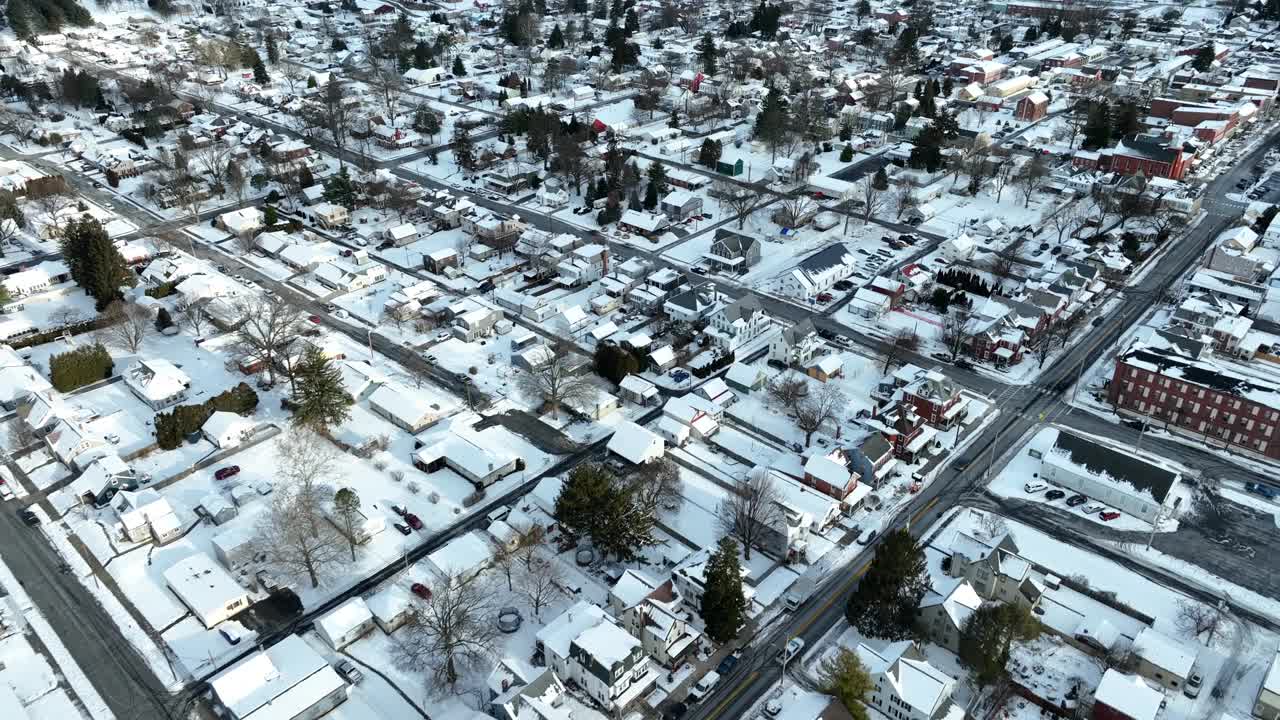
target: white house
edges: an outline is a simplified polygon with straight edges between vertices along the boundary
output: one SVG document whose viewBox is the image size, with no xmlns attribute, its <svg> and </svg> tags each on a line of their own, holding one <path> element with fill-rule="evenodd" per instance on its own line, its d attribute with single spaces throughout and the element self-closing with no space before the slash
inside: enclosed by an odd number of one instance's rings
<svg viewBox="0 0 1280 720">
<path fill-rule="evenodd" d="M 464 581 L 476 575 L 492 561 L 495 549 L 493 545 L 485 539 L 481 531 L 474 530 L 455 538 L 427 556 L 427 566 L 441 578 L 450 577 L 460 581 Z"/>
<path fill-rule="evenodd" d="M 854 271 L 857 265 L 857 257 L 844 243 L 835 243 L 803 259 L 796 268 L 784 277 L 783 284 L 788 293 L 803 299 L 812 299 L 821 293 L 830 290 L 836 283 L 849 277 Z"/>
<path fill-rule="evenodd" d="M 408 622 L 413 613 L 413 600 L 408 590 L 396 584 L 389 584 L 382 589 L 370 595 L 367 600 L 367 606 L 373 616 L 375 622 L 383 632 L 390 634 Z"/>
<path fill-rule="evenodd" d="M 312 272 L 315 279 L 322 285 L 332 290 L 349 291 L 368 287 L 386 280 L 388 275 L 386 266 L 369 258 L 367 251 L 359 250 L 354 253 L 350 259 L 342 259 L 330 258 L 328 262 L 322 262 L 316 265 Z"/>
<path fill-rule="evenodd" d="M 460 405 L 453 396 L 431 391 L 426 388 L 411 388 L 395 383 L 383 383 L 368 398 L 369 409 L 376 414 L 410 433 L 417 433 L 429 427 L 457 409 Z"/>
<path fill-rule="evenodd" d="M 633 464 L 643 464 L 663 456 L 665 449 L 664 441 L 655 433 L 631 421 L 624 421 L 617 426 L 607 445 L 608 451 Z"/>
<path fill-rule="evenodd" d="M 238 235 L 260 229 L 264 226 L 264 216 L 261 210 L 255 207 L 248 207 L 237 210 L 229 211 L 218 216 L 218 224 L 224 229 L 233 234 Z"/>
<path fill-rule="evenodd" d="M 123 374 L 123 381 L 135 395 L 154 410 L 158 411 L 183 401 L 188 397 L 191 381 L 188 375 L 166 359 L 137 360 Z"/>
<path fill-rule="evenodd" d="M 769 362 L 790 367 L 805 367 L 825 345 L 811 321 L 807 318 L 781 331 L 771 339 L 769 346 Z"/>
<path fill-rule="evenodd" d="M 657 675 L 639 640 L 622 628 L 619 622 L 600 607 L 586 601 L 580 601 L 544 627 L 536 634 L 535 654 L 565 680 L 574 682 L 589 696 L 608 710 L 620 713 L 650 688 L 657 679 Z"/>
<path fill-rule="evenodd" d="M 226 709 L 229 720 L 312 720 L 323 716 L 348 699 L 347 685 L 328 662 L 299 635 L 290 634 L 279 642 L 240 661 L 210 679 L 209 684 L 219 704 Z"/>
<path fill-rule="evenodd" d="M 390 228 L 385 231 L 385 239 L 398 247 L 406 245 L 419 239 L 419 233 L 416 226 L 412 223 L 403 223 L 403 224 Z"/>
<path fill-rule="evenodd" d="M 174 564 L 163 573 L 167 585 L 185 606 L 209 629 L 248 608 L 250 604 L 248 593 L 227 570 L 217 564 L 206 553 L 196 553 Z"/>
<path fill-rule="evenodd" d="M 202 435 L 220 449 L 226 449 L 240 445 L 252 436 L 257 428 L 257 423 L 253 420 L 228 411 L 215 411 L 201 428 Z"/>
<path fill-rule="evenodd" d="M 973 255 L 975 248 L 975 243 L 967 234 L 963 233 L 953 238 L 950 238 L 943 243 L 942 250 L 943 257 L 951 263 L 956 263 L 966 261 Z"/>
<path fill-rule="evenodd" d="M 26 362 L 10 345 L 0 345 L 0 406 L 7 410 L 13 410 L 21 400 L 34 393 L 45 393 L 52 388 L 50 382 Z"/>
<path fill-rule="evenodd" d="M 950 700 L 956 681 L 950 676 L 931 665 L 911 640 L 892 643 L 878 652 L 865 644 L 859 644 L 856 651 L 866 669 L 874 686 L 869 694 L 867 705 L 897 720 L 961 720 L 965 715 L 964 710 Z"/>
<path fill-rule="evenodd" d="M 375 623 L 373 615 L 363 599 L 359 597 L 353 597 L 335 609 L 324 615 L 315 622 L 315 631 L 334 651 L 339 651 L 365 635 L 373 629 Z"/>
<path fill-rule="evenodd" d="M 138 491 L 120 490 L 112 499 L 112 505 L 117 514 L 124 536 L 134 542 L 146 542 L 149 538 L 162 545 L 180 536 L 182 528 L 180 522 L 166 499 L 151 488 Z"/>
<path fill-rule="evenodd" d="M 761 334 L 770 327 L 771 322 L 769 317 L 763 310 L 756 296 L 748 294 L 730 303 L 722 305 L 710 314 L 708 327 L 705 332 L 718 345 L 728 351 L 735 351 L 740 347 Z"/>
</svg>

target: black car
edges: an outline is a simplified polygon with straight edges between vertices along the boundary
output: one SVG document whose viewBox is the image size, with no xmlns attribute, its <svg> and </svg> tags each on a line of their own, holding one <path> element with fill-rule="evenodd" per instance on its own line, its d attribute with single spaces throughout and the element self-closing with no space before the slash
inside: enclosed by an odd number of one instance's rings
<svg viewBox="0 0 1280 720">
<path fill-rule="evenodd" d="M 955 366 L 961 369 L 972 370 L 974 367 L 973 363 L 968 360 L 964 358 L 957 358 L 954 362 Z"/>
<path fill-rule="evenodd" d="M 853 286 L 851 282 L 847 280 L 842 280 L 837 282 L 833 286 L 835 290 L 842 291 L 850 290 Z"/>
<path fill-rule="evenodd" d="M 411 528 L 404 524 L 400 523 L 394 523 L 393 527 L 403 535 L 410 535 L 412 532 Z"/>
<path fill-rule="evenodd" d="M 1045 494 L 1045 498 L 1051 501 L 1059 499 L 1065 497 L 1066 493 L 1064 491 L 1055 489 L 1049 491 Z"/>
<path fill-rule="evenodd" d="M 1076 494 L 1067 499 L 1066 504 L 1070 507 L 1075 507 L 1088 501 L 1088 497 L 1082 494 Z"/>
<path fill-rule="evenodd" d="M 723 677 L 731 672 L 740 659 L 734 654 L 729 654 L 724 657 L 718 665 L 716 672 Z"/>
<path fill-rule="evenodd" d="M 30 526 L 36 526 L 41 524 L 41 519 L 34 511 L 28 508 L 23 508 L 18 514 L 20 519 L 26 524 Z"/>
</svg>

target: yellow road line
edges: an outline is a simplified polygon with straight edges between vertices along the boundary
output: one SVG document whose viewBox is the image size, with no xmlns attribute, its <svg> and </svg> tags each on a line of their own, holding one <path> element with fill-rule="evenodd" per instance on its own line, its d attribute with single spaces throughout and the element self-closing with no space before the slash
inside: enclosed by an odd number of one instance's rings
<svg viewBox="0 0 1280 720">
<path fill-rule="evenodd" d="M 820 608 L 810 614 L 809 618 L 796 631 L 795 635 L 803 635 L 816 620 L 829 609 L 832 604 L 843 595 L 854 582 L 865 574 L 871 563 L 870 559 L 866 563 L 848 577 L 841 586 L 838 592 L 834 593 Z"/>
<path fill-rule="evenodd" d="M 914 515 L 912 519 L 912 524 L 918 523 L 922 516 L 923 516 L 938 502 L 938 498 L 935 497 L 923 508 Z"/>
<path fill-rule="evenodd" d="M 707 720 L 713 720 L 720 715 L 721 712 L 759 676 L 760 671 L 754 671 L 741 682 L 725 700 L 720 703 L 711 714 L 707 716 Z"/>
</svg>

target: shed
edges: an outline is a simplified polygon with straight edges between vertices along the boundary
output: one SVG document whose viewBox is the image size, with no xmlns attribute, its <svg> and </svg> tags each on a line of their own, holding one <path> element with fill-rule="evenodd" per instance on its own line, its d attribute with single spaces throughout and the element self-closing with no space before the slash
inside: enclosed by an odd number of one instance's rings
<svg viewBox="0 0 1280 720">
<path fill-rule="evenodd" d="M 375 622 L 382 631 L 389 634 L 405 624 L 411 618 L 413 603 L 412 596 L 401 586 L 394 584 L 390 584 L 367 598 L 366 603 L 373 617 Z"/>
<path fill-rule="evenodd" d="M 359 597 L 353 597 L 332 611 L 324 615 L 316 621 L 315 628 L 318 635 L 336 651 L 341 650 L 372 630 L 374 626 L 374 618 L 364 600 Z"/>
<path fill-rule="evenodd" d="M 256 423 L 252 420 L 228 411 L 215 411 L 206 422 L 201 429 L 203 436 L 220 449 L 225 449 L 237 446 L 243 443 L 252 436 L 256 428 Z"/>
<path fill-rule="evenodd" d="M 474 530 L 451 541 L 427 556 L 428 564 L 436 574 L 442 578 L 448 576 L 459 578 L 477 575 L 493 558 L 495 548 L 478 532 Z"/>
</svg>

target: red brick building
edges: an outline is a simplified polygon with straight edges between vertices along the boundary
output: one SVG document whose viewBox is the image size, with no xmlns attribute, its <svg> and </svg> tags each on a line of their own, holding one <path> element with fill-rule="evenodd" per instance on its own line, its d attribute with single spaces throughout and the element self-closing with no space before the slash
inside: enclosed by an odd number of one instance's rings
<svg viewBox="0 0 1280 720">
<path fill-rule="evenodd" d="M 1209 359 L 1195 358 L 1174 349 L 1142 346 L 1133 348 L 1119 356 L 1108 388 L 1109 400 L 1119 413 L 1149 418 L 1169 429 L 1219 447 L 1275 460 L 1280 458 L 1280 389 L 1232 372 Z"/>
<path fill-rule="evenodd" d="M 1180 181 L 1189 169 L 1191 156 L 1178 147 L 1167 145 L 1163 139 L 1152 136 L 1135 135 L 1124 139 L 1111 150 L 1109 166 L 1101 169 L 1126 175 L 1133 175 L 1141 172 L 1147 177 L 1161 177 Z"/>
<path fill-rule="evenodd" d="M 903 388 L 902 395 L 903 402 L 909 404 L 917 415 L 925 422 L 941 429 L 947 429 L 965 418 L 964 403 L 957 386 L 948 379 L 941 371 L 933 370 Z"/>
<path fill-rule="evenodd" d="M 1042 92 L 1037 91 L 1026 96 L 1018 101 L 1015 111 L 1015 117 L 1021 121 L 1033 122 L 1042 119 L 1047 113 L 1049 98 Z"/>
</svg>

